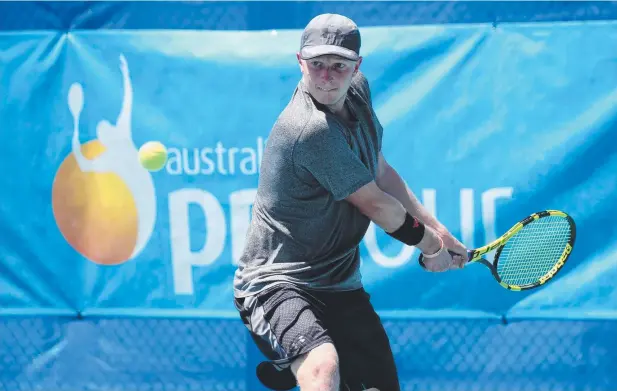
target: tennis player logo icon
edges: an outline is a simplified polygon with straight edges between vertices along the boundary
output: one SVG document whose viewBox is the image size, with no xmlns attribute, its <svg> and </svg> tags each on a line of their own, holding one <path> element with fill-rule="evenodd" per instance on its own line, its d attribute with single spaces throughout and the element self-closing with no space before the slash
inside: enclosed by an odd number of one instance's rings
<svg viewBox="0 0 617 391">
<path fill-rule="evenodd" d="M 123 78 L 124 95 L 120 113 L 114 125 L 104 119 L 98 123 L 96 131 L 97 139 L 81 144 L 79 131 L 80 119 L 84 106 L 84 93 L 82 85 L 78 83 L 71 84 L 68 94 L 68 105 L 73 121 L 72 151 L 61 164 L 55 176 L 52 192 L 52 207 L 57 226 L 68 243 L 84 257 L 97 264 L 112 265 L 120 264 L 137 256 L 148 242 L 153 230 L 156 218 L 156 202 L 154 184 L 150 173 L 139 162 L 138 151 L 132 139 L 131 127 L 133 95 L 128 65 L 124 56 L 120 56 L 120 68 Z"/>
</svg>

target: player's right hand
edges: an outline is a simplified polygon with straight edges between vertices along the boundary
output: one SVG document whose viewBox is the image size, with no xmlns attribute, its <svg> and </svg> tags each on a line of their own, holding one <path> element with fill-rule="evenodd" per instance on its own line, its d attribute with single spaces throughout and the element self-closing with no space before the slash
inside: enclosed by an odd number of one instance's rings
<svg viewBox="0 0 617 391">
<path fill-rule="evenodd" d="M 468 261 L 468 252 L 466 247 L 459 241 L 448 231 L 437 231 L 445 246 L 450 252 L 454 259 L 457 268 L 463 268 Z"/>
<path fill-rule="evenodd" d="M 425 269 L 432 272 L 441 272 L 453 269 L 458 269 L 462 267 L 461 256 L 448 250 L 447 245 L 438 233 L 430 227 L 426 226 L 424 236 L 420 242 L 416 247 L 422 251 L 422 258 L 421 266 Z"/>
<path fill-rule="evenodd" d="M 443 247 L 440 251 L 435 254 L 430 255 L 422 254 L 421 262 L 420 263 L 423 268 L 428 271 L 435 272 L 443 272 L 448 270 L 461 268 L 458 263 L 454 258 L 447 248 Z"/>
</svg>

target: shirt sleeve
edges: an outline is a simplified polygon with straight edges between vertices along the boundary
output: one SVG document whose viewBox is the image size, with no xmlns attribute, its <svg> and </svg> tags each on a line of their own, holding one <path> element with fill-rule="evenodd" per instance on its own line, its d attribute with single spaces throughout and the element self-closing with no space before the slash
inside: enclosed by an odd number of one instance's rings
<svg viewBox="0 0 617 391">
<path fill-rule="evenodd" d="M 331 123 L 323 126 L 308 126 L 296 143 L 293 154 L 296 172 L 307 172 L 337 200 L 342 200 L 374 179 L 367 168 L 357 155 L 353 152 L 340 126 Z"/>
</svg>

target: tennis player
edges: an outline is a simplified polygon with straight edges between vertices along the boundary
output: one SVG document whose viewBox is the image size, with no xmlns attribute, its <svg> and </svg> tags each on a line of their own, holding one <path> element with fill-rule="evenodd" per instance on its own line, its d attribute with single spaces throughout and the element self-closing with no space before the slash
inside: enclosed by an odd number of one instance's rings
<svg viewBox="0 0 617 391">
<path fill-rule="evenodd" d="M 302 76 L 289 102 L 274 125 L 264 151 L 258 187 L 245 247 L 234 279 L 235 306 L 255 343 L 268 360 L 257 365 L 257 376 L 266 387 L 276 390 L 289 390 L 299 385 L 302 391 L 374 390 L 395 391 L 400 390 L 396 367 L 387 335 L 361 283 L 359 245 L 371 221 L 404 244 L 417 247 L 425 256 L 425 269 L 437 272 L 462 267 L 466 259 L 466 249 L 420 203 L 398 174 L 387 162 L 381 152 L 383 130 L 372 107 L 371 94 L 367 80 L 359 70 L 361 38 L 357 25 L 345 16 L 324 13 L 311 20 L 302 34 L 300 50 L 297 57 Z M 451 256 L 447 249 L 461 255 Z"/>
</svg>

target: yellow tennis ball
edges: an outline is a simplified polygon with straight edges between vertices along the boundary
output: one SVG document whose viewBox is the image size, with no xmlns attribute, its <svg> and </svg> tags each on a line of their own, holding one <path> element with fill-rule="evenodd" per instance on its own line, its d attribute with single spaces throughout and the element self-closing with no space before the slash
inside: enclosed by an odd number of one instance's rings
<svg viewBox="0 0 617 391">
<path fill-rule="evenodd" d="M 142 145 L 139 150 L 139 159 L 142 166 L 149 171 L 158 171 L 162 169 L 167 161 L 168 155 L 167 150 L 163 144 L 159 142 L 155 141 L 150 141 Z"/>
</svg>

